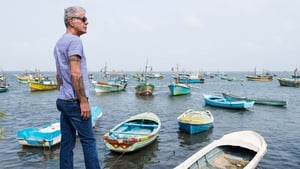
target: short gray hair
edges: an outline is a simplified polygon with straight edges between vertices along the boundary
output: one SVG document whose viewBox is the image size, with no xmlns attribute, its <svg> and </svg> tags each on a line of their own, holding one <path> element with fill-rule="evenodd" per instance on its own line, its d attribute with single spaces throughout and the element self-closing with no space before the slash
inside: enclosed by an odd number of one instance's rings
<svg viewBox="0 0 300 169">
<path fill-rule="evenodd" d="M 64 10 L 64 22 L 66 27 L 70 27 L 69 26 L 68 18 L 69 19 L 73 17 L 77 17 L 77 13 L 79 12 L 83 12 L 86 13 L 86 10 L 84 8 L 77 6 L 72 6 L 70 7 L 69 7 L 65 9 Z"/>
</svg>

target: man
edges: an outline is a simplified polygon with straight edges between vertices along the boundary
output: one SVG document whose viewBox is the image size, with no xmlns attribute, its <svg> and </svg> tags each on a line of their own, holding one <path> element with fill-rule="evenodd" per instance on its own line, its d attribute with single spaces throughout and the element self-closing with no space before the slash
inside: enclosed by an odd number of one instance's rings
<svg viewBox="0 0 300 169">
<path fill-rule="evenodd" d="M 86 33 L 88 22 L 86 16 L 85 17 L 86 11 L 81 7 L 70 7 L 65 10 L 64 17 L 64 21 L 66 28 L 66 32 L 57 42 L 55 46 L 54 53 L 56 64 L 56 69 L 57 71 L 56 76 L 59 87 L 59 94 L 56 102 L 57 108 L 61 113 L 60 120 L 61 130 L 62 136 L 60 148 L 60 169 L 73 169 L 73 151 L 76 141 L 76 133 L 78 133 L 83 149 L 86 169 L 100 169 L 95 137 L 92 129 L 91 110 L 88 100 L 88 96 L 89 92 L 88 87 L 88 75 L 86 61 L 82 43 L 80 36 Z"/>
</svg>

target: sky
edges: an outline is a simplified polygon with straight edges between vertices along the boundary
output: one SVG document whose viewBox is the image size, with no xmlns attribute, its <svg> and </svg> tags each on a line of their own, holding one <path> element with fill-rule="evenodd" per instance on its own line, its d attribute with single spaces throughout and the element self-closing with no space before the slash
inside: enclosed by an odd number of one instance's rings
<svg viewBox="0 0 300 169">
<path fill-rule="evenodd" d="M 88 24 L 88 33 L 81 36 L 84 46 L 89 71 L 98 71 L 106 65 L 108 70 L 123 71 L 142 71 L 147 63 L 151 66 L 153 71 L 169 71 L 178 64 L 180 70 L 193 71 L 252 71 L 256 70 L 283 71 L 293 71 L 297 66 L 300 70 L 300 0 L 294 0 L 42 0 L 9 0 L 1 3 L 0 14 L 2 23 L 0 27 L 1 35 L 0 42 L 1 56 L 1 68 L 5 71 L 23 71 L 28 70 L 55 71 L 55 66 L 53 54 L 53 49 L 56 42 L 65 32 L 65 27 L 63 21 L 64 9 L 70 6 L 81 6 L 87 10 Z"/>
</svg>

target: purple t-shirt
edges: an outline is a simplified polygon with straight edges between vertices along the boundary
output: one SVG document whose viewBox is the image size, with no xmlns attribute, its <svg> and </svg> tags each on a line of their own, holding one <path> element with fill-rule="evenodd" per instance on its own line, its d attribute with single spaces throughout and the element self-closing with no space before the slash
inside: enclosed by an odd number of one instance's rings
<svg viewBox="0 0 300 169">
<path fill-rule="evenodd" d="M 72 99 L 77 99 L 77 97 L 72 85 L 70 70 L 69 57 L 73 55 L 79 55 L 81 58 L 81 71 L 85 88 L 85 91 L 87 98 L 89 93 L 88 87 L 89 89 L 87 66 L 86 62 L 86 58 L 84 54 L 83 45 L 81 40 L 80 37 L 67 33 L 65 33 L 57 42 L 54 49 L 54 55 L 56 63 L 57 70 L 61 78 L 62 82 L 61 86 L 60 87 L 58 98 L 61 99 L 65 100 Z"/>
</svg>

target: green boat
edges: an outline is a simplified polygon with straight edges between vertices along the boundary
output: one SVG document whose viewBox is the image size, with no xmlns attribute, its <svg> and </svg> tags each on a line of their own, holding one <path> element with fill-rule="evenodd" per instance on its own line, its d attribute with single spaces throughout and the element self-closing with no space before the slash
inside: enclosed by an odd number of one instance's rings
<svg viewBox="0 0 300 169">
<path fill-rule="evenodd" d="M 261 99 L 255 98 L 242 97 L 227 93 L 222 93 L 223 97 L 227 99 L 228 100 L 241 100 L 254 101 L 254 104 L 266 105 L 275 106 L 287 106 L 288 102 L 287 100 L 283 100 L 269 99 L 265 99 L 259 98 Z"/>
</svg>

